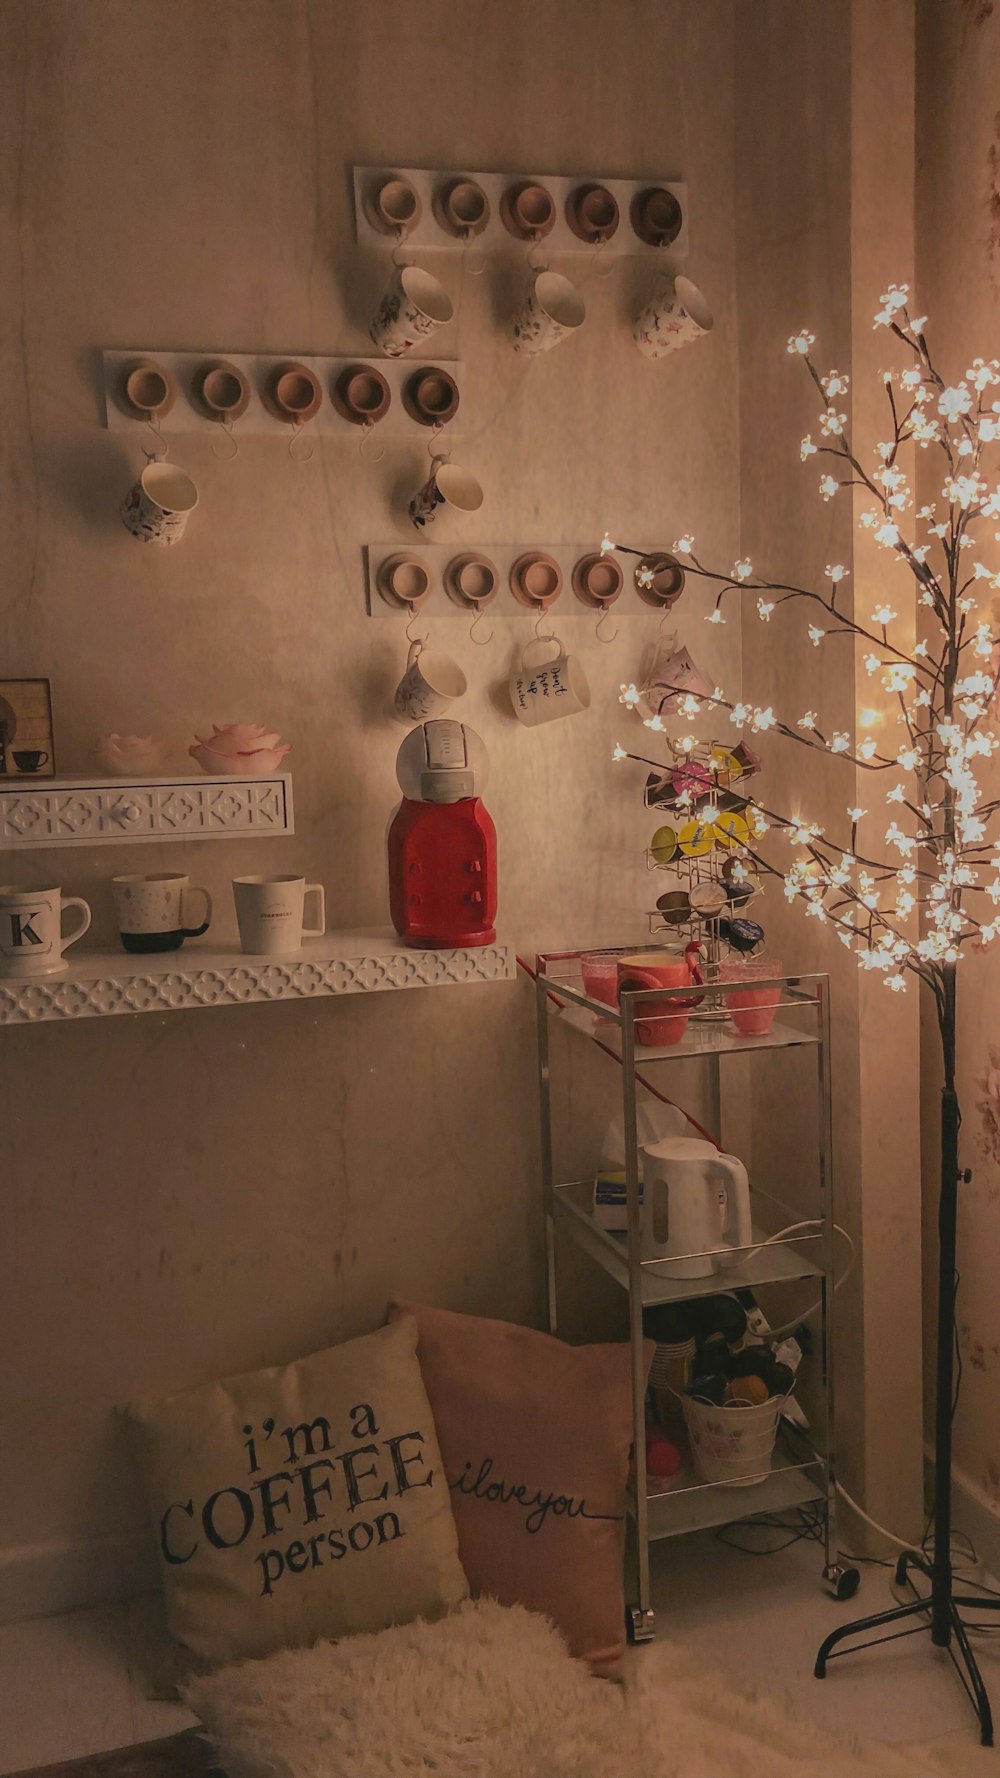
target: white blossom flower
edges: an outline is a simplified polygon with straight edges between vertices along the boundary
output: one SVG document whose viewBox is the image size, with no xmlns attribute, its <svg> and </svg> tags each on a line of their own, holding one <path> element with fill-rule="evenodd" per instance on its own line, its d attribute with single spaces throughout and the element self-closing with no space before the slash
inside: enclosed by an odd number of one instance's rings
<svg viewBox="0 0 1000 1778">
<path fill-rule="evenodd" d="M 775 607 L 774 601 L 766 601 L 762 598 L 758 598 L 757 602 L 757 606 L 760 619 L 765 622 L 769 621 Z"/>
<path fill-rule="evenodd" d="M 857 751 L 858 756 L 867 761 L 873 757 L 877 750 L 877 741 L 870 735 L 864 737 L 858 746 Z"/>
<path fill-rule="evenodd" d="M 796 354 L 807 355 L 810 349 L 815 342 L 815 335 L 805 330 L 801 330 L 798 334 L 789 338 L 787 344 L 787 349 L 790 354 Z"/>
<path fill-rule="evenodd" d="M 873 675 L 878 668 L 882 664 L 878 656 L 870 652 L 864 658 L 864 665 L 869 676 Z"/>
<path fill-rule="evenodd" d="M 685 534 L 675 540 L 672 547 L 675 554 L 691 554 L 694 547 L 694 538 L 689 534 Z"/>
<path fill-rule="evenodd" d="M 832 368 L 827 377 L 820 379 L 820 384 L 829 403 L 837 395 L 843 395 L 847 393 L 849 386 L 849 378 L 846 374 L 840 373 Z"/>
<path fill-rule="evenodd" d="M 706 616 L 705 621 L 716 625 L 720 625 L 726 622 L 720 607 L 717 606 Z"/>
<path fill-rule="evenodd" d="M 988 387 L 1000 383 L 1000 364 L 997 360 L 985 361 L 980 357 L 976 357 L 966 373 L 967 378 L 980 394 Z"/>
<path fill-rule="evenodd" d="M 847 420 L 847 416 L 830 407 L 820 416 L 820 430 L 824 436 L 842 436 Z"/>
<path fill-rule="evenodd" d="M 835 731 L 829 743 L 830 751 L 834 753 L 844 753 L 850 750 L 850 737 L 848 733 L 844 731 Z"/>
<path fill-rule="evenodd" d="M 808 634 L 811 641 L 814 646 L 819 646 L 827 632 L 821 627 L 810 625 L 808 629 Z"/>
<path fill-rule="evenodd" d="M 797 726 L 801 729 L 810 731 L 815 729 L 817 718 L 816 712 L 811 711 L 807 711 L 798 719 Z"/>
<path fill-rule="evenodd" d="M 897 547 L 900 540 L 900 534 L 897 526 L 891 522 L 884 522 L 876 532 L 876 542 L 885 547 Z"/>
<path fill-rule="evenodd" d="M 871 620 L 885 627 L 896 618 L 897 614 L 886 602 L 874 609 Z"/>
<path fill-rule="evenodd" d="M 640 701 L 641 693 L 635 684 L 620 685 L 619 702 L 630 708 L 636 708 Z"/>
<path fill-rule="evenodd" d="M 894 786 L 886 795 L 885 802 L 892 803 L 904 803 L 906 799 L 905 786 L 901 783 Z"/>
<path fill-rule="evenodd" d="M 816 454 L 819 448 L 814 444 L 810 435 L 806 435 L 800 442 L 800 458 L 804 463 L 811 454 Z"/>
<path fill-rule="evenodd" d="M 881 295 L 880 300 L 883 306 L 880 311 L 876 313 L 873 324 L 874 328 L 890 325 L 897 320 L 900 311 L 905 309 L 909 293 L 909 285 L 890 284 L 889 290 Z"/>
<path fill-rule="evenodd" d="M 834 584 L 838 584 L 848 576 L 850 571 L 842 564 L 838 563 L 836 564 L 827 564 L 825 568 L 825 574 Z"/>
<path fill-rule="evenodd" d="M 731 571 L 732 579 L 740 583 L 745 582 L 753 573 L 752 564 L 748 557 L 735 562 Z"/>
<path fill-rule="evenodd" d="M 985 415 L 978 420 L 978 434 L 981 441 L 985 443 L 996 442 L 1000 437 L 1000 423 L 991 416 Z"/>
<path fill-rule="evenodd" d="M 752 728 L 754 732 L 762 732 L 774 727 L 776 719 L 770 706 L 763 709 L 755 708 L 752 715 Z"/>
<path fill-rule="evenodd" d="M 834 476 L 827 474 L 821 478 L 819 486 L 821 495 L 825 501 L 829 501 L 839 490 L 842 484 Z"/>
<path fill-rule="evenodd" d="M 900 384 L 903 388 L 911 392 L 922 386 L 923 374 L 921 367 L 912 366 L 903 370 L 899 377 Z"/>
<path fill-rule="evenodd" d="M 973 406 L 972 394 L 966 383 L 961 382 L 954 386 L 945 388 L 942 392 L 937 405 L 939 412 L 951 422 L 957 421 L 961 415 L 969 412 Z"/>
<path fill-rule="evenodd" d="M 600 548 L 600 554 L 605 554 L 614 550 L 616 546 L 606 531 L 601 541 Z"/>
<path fill-rule="evenodd" d="M 612 753 L 612 761 L 619 762 L 628 758 L 628 752 L 618 743 L 616 743 Z"/>
</svg>

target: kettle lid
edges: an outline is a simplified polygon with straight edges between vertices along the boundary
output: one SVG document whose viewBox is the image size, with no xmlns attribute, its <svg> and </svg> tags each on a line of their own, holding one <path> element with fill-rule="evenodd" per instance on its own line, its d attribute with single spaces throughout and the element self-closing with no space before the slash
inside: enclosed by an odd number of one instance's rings
<svg viewBox="0 0 1000 1778">
<path fill-rule="evenodd" d="M 678 1136 L 668 1136 L 657 1142 L 644 1145 L 643 1153 L 653 1159 L 662 1161 L 675 1160 L 691 1160 L 714 1157 L 720 1152 L 715 1145 L 706 1139 Z"/>
</svg>

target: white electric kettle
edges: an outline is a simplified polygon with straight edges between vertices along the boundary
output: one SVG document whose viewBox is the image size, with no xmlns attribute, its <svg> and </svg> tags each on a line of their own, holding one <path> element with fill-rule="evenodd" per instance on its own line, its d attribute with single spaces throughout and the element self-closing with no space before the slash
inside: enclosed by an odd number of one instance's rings
<svg viewBox="0 0 1000 1778">
<path fill-rule="evenodd" d="M 679 1278 L 698 1278 L 740 1262 L 739 1250 L 753 1245 L 748 1175 L 740 1159 L 717 1150 L 708 1140 L 672 1136 L 643 1147 L 642 1258 L 669 1261 L 664 1270 Z M 711 1251 L 725 1247 L 736 1249 L 731 1255 Z"/>
</svg>

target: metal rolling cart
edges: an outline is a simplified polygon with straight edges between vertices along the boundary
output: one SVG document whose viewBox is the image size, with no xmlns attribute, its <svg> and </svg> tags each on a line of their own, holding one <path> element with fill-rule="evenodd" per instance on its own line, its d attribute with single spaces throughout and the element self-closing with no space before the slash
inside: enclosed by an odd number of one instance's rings
<svg viewBox="0 0 1000 1778">
<path fill-rule="evenodd" d="M 818 1502 L 824 1551 L 823 1580 L 838 1599 L 851 1596 L 859 1584 L 858 1570 L 841 1567 L 838 1557 L 833 1418 L 834 1369 L 831 1330 L 834 1252 L 830 1061 L 829 977 L 823 974 L 772 977 L 758 985 L 782 990 L 778 1016 L 766 1036 L 736 1035 L 726 1016 L 724 990 L 709 988 L 691 1010 L 682 1039 L 666 1048 L 637 1044 L 638 1004 L 652 1017 L 654 1001 L 665 1011 L 690 991 L 680 988 L 623 992 L 617 1006 L 587 998 L 577 954 L 545 953 L 537 958 L 537 1013 L 549 1327 L 558 1332 L 557 1227 L 628 1293 L 634 1424 L 634 1472 L 629 1507 L 635 1530 L 629 1612 L 632 1640 L 647 1641 L 655 1635 L 650 1593 L 649 1541 L 721 1525 L 752 1515 L 784 1512 Z M 808 1230 L 769 1239 L 804 1215 L 751 1181 L 752 1247 L 738 1250 L 737 1263 L 695 1279 L 672 1275 L 670 1262 L 642 1258 L 636 1069 L 653 1074 L 671 1062 L 696 1059 L 707 1068 L 710 1127 L 721 1133 L 726 1066 L 733 1056 L 780 1051 L 795 1052 L 804 1069 L 815 1068 L 817 1201 Z M 811 1405 L 818 1424 L 805 1431 L 782 1421 L 771 1467 L 749 1486 L 706 1481 L 683 1471 L 669 1491 L 654 1491 L 646 1477 L 644 1308 L 743 1289 L 788 1284 L 812 1279 L 821 1301 Z M 554 1018 L 600 1040 L 620 1058 L 625 1139 L 627 1234 L 608 1233 L 594 1217 L 592 1179 L 563 1181 L 555 1175 L 550 1083 L 550 1021 Z"/>
</svg>

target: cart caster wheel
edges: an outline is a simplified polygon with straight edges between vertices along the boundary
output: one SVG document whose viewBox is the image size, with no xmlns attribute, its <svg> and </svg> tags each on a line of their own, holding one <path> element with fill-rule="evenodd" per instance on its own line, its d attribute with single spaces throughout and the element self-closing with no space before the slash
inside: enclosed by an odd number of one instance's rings
<svg viewBox="0 0 1000 1778">
<path fill-rule="evenodd" d="M 861 1578 L 860 1571 L 853 1567 L 844 1567 L 838 1564 L 824 1566 L 823 1579 L 828 1589 L 836 1599 L 842 1601 L 852 1598 L 859 1590 Z"/>
<path fill-rule="evenodd" d="M 654 1611 L 635 1607 L 628 1610 L 627 1617 L 627 1625 L 630 1643 L 637 1644 L 650 1642 L 655 1639 Z"/>
</svg>

